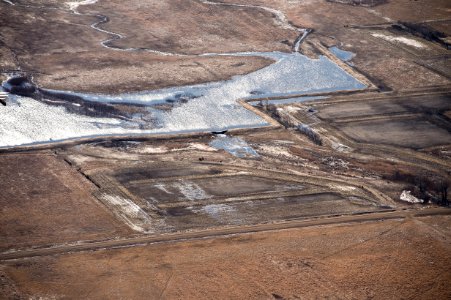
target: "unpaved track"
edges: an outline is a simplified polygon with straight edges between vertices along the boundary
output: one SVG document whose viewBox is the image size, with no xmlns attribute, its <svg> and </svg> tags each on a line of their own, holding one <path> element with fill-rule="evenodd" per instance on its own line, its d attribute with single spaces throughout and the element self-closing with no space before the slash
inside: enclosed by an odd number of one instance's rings
<svg viewBox="0 0 451 300">
<path fill-rule="evenodd" d="M 32 249 L 0 254 L 0 261 L 29 258 L 40 256 L 47 256 L 74 252 L 87 251 L 91 251 L 110 248 L 130 247 L 155 243 L 164 243 L 218 237 L 237 234 L 242 234 L 265 231 L 271 231 L 315 226 L 334 225 L 351 223 L 374 222 L 388 220 L 438 215 L 451 215 L 451 209 L 447 208 L 429 208 L 421 210 L 405 210 L 373 213 L 369 214 L 332 217 L 304 220 L 294 220 L 271 224 L 262 224 L 246 226 L 231 227 L 190 232 L 135 237 L 117 240 L 97 241 L 73 245 L 62 245 L 50 248 L 36 249 Z"/>
</svg>

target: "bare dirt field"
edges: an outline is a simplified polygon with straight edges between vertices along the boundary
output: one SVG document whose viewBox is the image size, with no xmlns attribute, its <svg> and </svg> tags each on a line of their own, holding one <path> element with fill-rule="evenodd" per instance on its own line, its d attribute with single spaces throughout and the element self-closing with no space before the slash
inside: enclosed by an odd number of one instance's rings
<svg viewBox="0 0 451 300">
<path fill-rule="evenodd" d="M 191 241 L 103 251 L 79 253 L 6 262 L 3 273 L 16 283 L 10 290 L 17 289 L 20 296 L 83 298 L 173 299 L 177 298 L 194 299 L 207 297 L 220 298 L 271 299 L 323 298 L 394 299 L 406 298 L 427 299 L 445 299 L 451 296 L 448 285 L 451 275 L 448 267 L 451 263 L 449 238 L 451 233 L 449 226 L 451 220 L 447 215 L 422 218 L 399 220 L 353 225 L 317 227 L 260 233 L 196 241 Z"/>
<path fill-rule="evenodd" d="M 0 159 L 1 188 L 0 199 L 2 208 L 0 212 L 0 246 L 1 250 L 15 249 L 33 246 L 48 246 L 54 244 L 83 240 L 111 238 L 117 236 L 123 236 L 130 233 L 126 226 L 115 220 L 112 214 L 91 195 L 95 187 L 78 173 L 71 169 L 67 163 L 56 158 L 50 152 L 41 154 L 25 154 L 11 155 L 1 154 Z"/>
<path fill-rule="evenodd" d="M 448 144 L 451 143 L 451 138 L 449 132 L 434 125 L 426 120 L 417 119 L 391 120 L 383 119 L 382 120 L 368 121 L 349 123 L 340 128 L 344 133 L 360 142 L 369 143 L 380 143 L 407 147 L 416 149 Z"/>
<path fill-rule="evenodd" d="M 51 56 L 43 55 L 36 55 L 24 57 L 24 70 L 40 69 L 39 73 L 35 75 L 36 81 L 39 85 L 46 88 L 64 90 L 68 89 L 83 92 L 114 94 L 135 91 L 143 91 L 181 85 L 186 85 L 228 79 L 235 75 L 245 74 L 269 65 L 270 61 L 262 58 L 222 57 L 166 58 L 149 54 L 119 52 L 112 55 L 108 52 L 104 53 L 102 49 L 98 51 L 76 53 L 69 57 L 65 54 L 55 54 Z M 61 65 L 67 66 L 61 69 Z"/>
<path fill-rule="evenodd" d="M 357 102 L 351 101 L 341 101 L 312 104 L 319 112 L 315 115 L 328 122 L 351 138 L 358 142 L 364 143 L 392 145 L 402 147 L 419 149 L 446 145 L 450 143 L 449 136 L 450 125 L 446 116 L 450 98 L 448 93 L 427 94 L 421 93 L 403 96 L 375 96 L 371 98 L 361 99 Z M 303 116 L 298 113 L 298 118 Z"/>
<path fill-rule="evenodd" d="M 185 206 L 172 206 L 166 209 L 166 213 L 165 224 L 170 227 L 182 229 L 212 228 L 216 226 L 227 225 L 246 225 L 275 222 L 279 221 L 311 217 L 317 217 L 323 215 L 333 215 L 369 212 L 380 210 L 375 204 L 356 197 L 351 197 L 347 200 L 338 194 L 326 193 L 316 193 L 316 194 L 253 200 L 227 203 L 211 204 L 204 205 L 200 204 Z"/>
<path fill-rule="evenodd" d="M 376 98 L 369 101 L 360 101 L 358 105 L 351 101 L 347 102 L 335 103 L 328 105 L 327 104 L 323 105 L 319 104 L 318 109 L 318 117 L 331 121 L 343 118 L 374 116 L 381 115 L 412 113 L 410 114 L 427 112 L 434 113 L 432 112 L 438 113 L 442 112 L 448 108 L 450 99 L 449 95 L 445 94 L 439 94 L 435 95 L 419 95 L 394 98 L 378 99 Z"/>
<path fill-rule="evenodd" d="M 276 50 L 290 52 L 290 44 L 297 36 L 295 31 L 278 26 L 274 14 L 264 10 L 246 7 L 239 7 L 207 4 L 199 1 L 167 0 L 169 1 L 147 2 L 137 1 L 130 1 L 125 7 L 121 1 L 100 2 L 95 6 L 84 6 L 79 10 L 84 13 L 108 15 L 112 21 L 102 26 L 108 30 L 122 34 L 125 38 L 116 41 L 112 44 L 122 48 L 148 48 L 160 51 L 183 54 L 221 53 L 247 51 L 271 51 Z M 138 8 L 130 11 L 130 6 Z"/>
</svg>

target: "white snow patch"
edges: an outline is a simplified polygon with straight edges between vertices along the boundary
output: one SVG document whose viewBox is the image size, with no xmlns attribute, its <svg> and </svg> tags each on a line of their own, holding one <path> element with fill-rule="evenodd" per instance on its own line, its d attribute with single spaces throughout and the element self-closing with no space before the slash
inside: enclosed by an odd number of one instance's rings
<svg viewBox="0 0 451 300">
<path fill-rule="evenodd" d="M 372 36 L 384 39 L 384 40 L 392 42 L 397 42 L 410 46 L 417 48 L 428 48 L 424 44 L 414 39 L 403 37 L 399 37 L 381 34 L 379 33 L 372 33 Z"/>
<path fill-rule="evenodd" d="M 170 152 L 176 152 L 183 151 L 196 150 L 208 152 L 213 152 L 218 151 L 218 150 L 205 144 L 199 143 L 189 143 L 187 147 L 178 148 L 170 149 L 164 146 L 151 146 L 147 145 L 143 147 L 131 150 L 133 151 L 133 152 L 141 154 L 162 154 Z"/>
<path fill-rule="evenodd" d="M 10 146 L 102 135 L 164 134 L 171 133 L 219 131 L 237 128 L 252 128 L 270 125 L 259 116 L 237 104 L 237 100 L 251 97 L 254 91 L 260 91 L 263 96 L 271 97 L 277 95 L 326 92 L 328 91 L 361 89 L 366 87 L 324 56 L 317 59 L 311 59 L 298 53 L 251 53 L 248 55 L 274 58 L 276 62 L 267 67 L 246 75 L 235 76 L 230 80 L 190 86 L 171 88 L 139 93 L 112 96 L 69 92 L 90 101 L 113 103 L 132 103 L 152 105 L 168 98 L 175 98 L 179 95 L 195 95 L 195 98 L 166 112 L 154 110 L 157 126 L 152 129 L 141 130 L 121 120 L 108 118 L 99 118 L 76 115 L 68 112 L 62 107 L 50 106 L 26 97 L 16 97 L 18 105 L 2 107 L 2 122 L 0 122 L 0 146 Z"/>
<path fill-rule="evenodd" d="M 60 107 L 50 106 L 30 98 L 24 97 L 16 97 L 18 105 L 9 105 L 1 108 L 2 121 L 0 123 L 0 146 L 9 146 L 59 140 L 69 139 L 75 137 L 79 137 L 103 134 L 123 134 L 129 131 L 120 127 L 121 121 L 117 119 L 107 118 L 97 118 L 68 113 L 64 107 Z"/>
<path fill-rule="evenodd" d="M 211 146 L 217 149 L 222 149 L 237 157 L 241 158 L 254 157 L 259 157 L 258 153 L 249 145 L 248 145 L 246 141 L 241 138 L 237 137 L 231 137 L 224 134 L 220 134 L 210 142 L 210 146 Z"/>
<path fill-rule="evenodd" d="M 188 149 L 203 151 L 208 152 L 214 152 L 218 151 L 218 150 L 205 144 L 199 143 L 190 143 Z"/>
<path fill-rule="evenodd" d="M 274 140 L 275 143 L 282 144 L 287 144 L 292 145 L 296 143 L 294 141 L 286 140 Z"/>
<path fill-rule="evenodd" d="M 166 185 L 162 183 L 157 183 L 159 184 L 156 184 L 153 186 L 168 194 L 174 194 L 168 190 L 167 191 Z"/>
<path fill-rule="evenodd" d="M 384 16 L 379 12 L 372 9 L 368 9 L 367 11 L 377 16 L 382 18 L 386 21 L 389 22 L 393 22 L 393 20 L 391 18 Z"/>
<path fill-rule="evenodd" d="M 286 158 L 296 160 L 305 160 L 301 158 L 290 153 L 288 149 L 286 147 L 269 145 L 259 145 L 257 149 L 257 152 L 261 152 L 266 153 L 273 156 L 278 157 Z"/>
<path fill-rule="evenodd" d="M 349 162 L 346 161 L 340 158 L 335 157 L 331 156 L 327 156 L 329 157 L 324 157 L 321 159 L 322 163 L 329 166 L 333 168 L 339 168 L 348 169 Z"/>
<path fill-rule="evenodd" d="M 76 165 L 80 165 L 87 161 L 90 161 L 91 159 L 91 157 L 83 155 L 70 155 L 69 154 L 68 159 L 76 163 Z"/>
<path fill-rule="evenodd" d="M 236 211 L 236 209 L 229 205 L 225 204 L 211 204 L 205 206 L 200 209 L 196 210 L 192 210 L 197 213 L 201 212 L 205 213 L 212 217 L 216 219 L 220 219 L 222 215 Z"/>
<path fill-rule="evenodd" d="M 352 186 L 338 185 L 333 184 L 333 185 L 328 186 L 332 189 L 333 189 L 345 192 L 351 192 L 356 190 L 356 187 Z"/>
<path fill-rule="evenodd" d="M 134 149 L 133 152 L 136 152 L 140 154 L 161 154 L 166 153 L 169 151 L 166 147 L 162 146 L 156 146 L 158 147 L 152 146 L 145 146 L 145 147 L 137 149 Z"/>
<path fill-rule="evenodd" d="M 179 189 L 179 190 L 187 199 L 192 201 L 197 200 L 202 200 L 207 199 L 213 197 L 209 195 L 200 187 L 200 186 L 192 182 L 180 181 L 175 183 L 174 182 L 174 186 Z"/>
<path fill-rule="evenodd" d="M 414 197 L 416 196 L 411 195 L 411 191 L 405 190 L 403 190 L 400 196 L 400 200 L 405 201 L 411 203 L 423 203 L 424 201 L 424 200 Z"/>
<path fill-rule="evenodd" d="M 279 107 L 278 110 L 287 111 L 285 112 L 291 113 L 295 113 L 301 110 L 301 108 L 296 106 L 288 105 L 290 106 Z"/>
<path fill-rule="evenodd" d="M 78 14 L 77 9 L 79 6 L 85 5 L 89 5 L 94 4 L 99 0 L 85 0 L 83 1 L 78 1 L 66 2 L 66 5 L 68 5 L 70 10 L 74 13 L 77 14 Z"/>
<path fill-rule="evenodd" d="M 347 153 L 352 151 L 352 147 L 351 149 L 350 147 L 340 143 L 339 142 L 331 141 L 331 147 L 335 150 L 339 152 Z"/>
<path fill-rule="evenodd" d="M 151 218 L 137 205 L 132 201 L 116 195 L 102 194 L 100 198 L 106 202 L 107 206 L 112 207 L 113 211 L 120 215 L 129 227 L 136 231 L 141 232 L 150 232 Z"/>
</svg>

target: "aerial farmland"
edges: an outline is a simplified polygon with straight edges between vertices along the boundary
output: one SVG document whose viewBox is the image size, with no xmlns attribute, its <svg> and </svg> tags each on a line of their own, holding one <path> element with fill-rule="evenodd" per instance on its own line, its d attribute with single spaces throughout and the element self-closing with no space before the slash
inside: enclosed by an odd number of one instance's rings
<svg viewBox="0 0 451 300">
<path fill-rule="evenodd" d="M 450 44 L 451 4 L 445 0 L 134 0 L 128 1 L 106 0 L 65 1 L 45 0 L 1 0 L 0 13 L 0 299 L 451 299 L 451 211 L 449 207 L 451 177 L 451 63 Z"/>
</svg>

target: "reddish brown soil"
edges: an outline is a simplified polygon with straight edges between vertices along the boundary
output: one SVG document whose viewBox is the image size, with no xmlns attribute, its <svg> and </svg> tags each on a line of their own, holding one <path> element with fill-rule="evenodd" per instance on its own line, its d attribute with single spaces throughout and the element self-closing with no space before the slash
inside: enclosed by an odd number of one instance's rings
<svg viewBox="0 0 451 300">
<path fill-rule="evenodd" d="M 33 246 L 42 246 L 67 242 L 74 242 L 79 240 L 102 239 L 129 234 L 128 228 L 113 217 L 112 213 L 100 204 L 91 194 L 95 187 L 65 162 L 48 153 L 46 154 L 24 155 L 0 155 L 0 191 L 0 207 L 0 249 L 15 249 Z"/>
<path fill-rule="evenodd" d="M 6 271 L 24 295 L 30 294 L 36 297 L 55 297 L 103 299 L 117 298 L 138 299 L 195 299 L 204 298 L 227 299 L 268 299 L 280 297 L 287 299 L 338 298 L 367 299 L 395 299 L 406 298 L 427 299 L 445 299 L 451 296 L 448 282 L 451 278 L 449 267 L 451 263 L 450 217 L 433 217 L 402 221 L 389 221 L 348 226 L 322 227 L 287 230 L 276 232 L 267 232 L 224 238 L 112 250 L 40 258 L 8 263 Z"/>
</svg>

